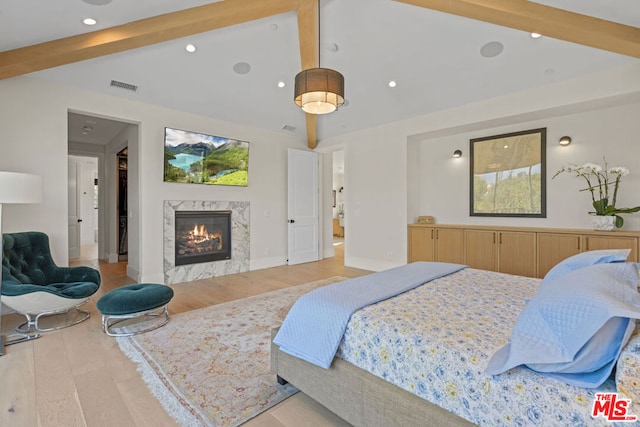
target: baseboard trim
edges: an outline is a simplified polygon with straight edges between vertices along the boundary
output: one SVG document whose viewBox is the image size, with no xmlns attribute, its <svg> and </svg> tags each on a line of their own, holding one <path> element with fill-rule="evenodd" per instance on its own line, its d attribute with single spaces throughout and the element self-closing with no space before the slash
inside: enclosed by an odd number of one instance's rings
<svg viewBox="0 0 640 427">
<path fill-rule="evenodd" d="M 250 271 L 286 265 L 286 259 L 282 257 L 271 257 L 269 258 L 264 258 L 256 260 L 250 259 Z"/>
<path fill-rule="evenodd" d="M 140 272 L 136 269 L 132 267 L 130 266 L 132 265 L 127 264 L 126 271 L 127 276 L 130 278 L 131 278 L 137 282 L 139 282 Z"/>
</svg>

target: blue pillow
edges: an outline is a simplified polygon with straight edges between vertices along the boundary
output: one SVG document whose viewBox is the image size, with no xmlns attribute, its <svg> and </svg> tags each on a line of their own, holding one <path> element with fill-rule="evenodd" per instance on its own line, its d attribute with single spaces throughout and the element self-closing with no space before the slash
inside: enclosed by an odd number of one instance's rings
<svg viewBox="0 0 640 427">
<path fill-rule="evenodd" d="M 632 249 L 612 249 L 610 250 L 595 250 L 580 253 L 567 258 L 555 265 L 552 269 L 548 271 L 544 278 L 541 286 L 543 286 L 548 282 L 553 280 L 571 271 L 597 264 L 617 262 L 625 262 Z"/>
<path fill-rule="evenodd" d="M 522 365 L 540 373 L 580 387 L 599 387 L 610 375 L 621 351 L 635 328 L 635 319 L 640 318 L 640 295 L 637 291 L 638 271 L 634 263 L 611 263 L 594 265 L 569 272 L 542 287 L 523 309 L 512 331 L 511 342 L 496 352 L 489 361 L 486 373 L 496 375 Z"/>
</svg>

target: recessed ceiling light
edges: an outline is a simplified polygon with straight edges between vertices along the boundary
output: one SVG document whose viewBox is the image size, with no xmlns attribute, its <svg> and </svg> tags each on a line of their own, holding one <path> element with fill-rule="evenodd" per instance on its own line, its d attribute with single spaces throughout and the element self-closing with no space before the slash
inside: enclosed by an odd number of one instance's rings
<svg viewBox="0 0 640 427">
<path fill-rule="evenodd" d="M 238 62 L 233 66 L 233 70 L 238 74 L 246 74 L 250 72 L 251 68 L 250 64 L 249 64 L 245 62 Z"/>
<path fill-rule="evenodd" d="M 98 23 L 97 22 L 95 19 L 91 18 L 85 18 L 83 21 L 84 24 L 90 26 L 92 26 Z"/>
<path fill-rule="evenodd" d="M 111 3 L 112 0 L 82 0 L 86 3 L 92 5 L 98 5 L 98 6 L 102 5 L 106 5 L 110 3 Z"/>
<path fill-rule="evenodd" d="M 278 82 L 277 86 L 280 88 L 284 88 L 286 85 L 284 81 L 279 81 L 281 82 Z"/>
<path fill-rule="evenodd" d="M 539 33 L 532 33 L 530 34 L 531 38 L 532 38 L 536 39 L 541 37 L 543 36 Z"/>
<path fill-rule="evenodd" d="M 197 49 L 195 45 L 191 44 L 187 44 L 185 47 L 185 50 L 190 53 L 192 53 L 196 52 Z"/>
<path fill-rule="evenodd" d="M 395 88 L 397 86 L 397 82 L 393 80 L 392 80 L 388 82 L 388 86 L 392 88 Z"/>
<path fill-rule="evenodd" d="M 497 41 L 493 41 L 487 43 L 481 47 L 480 52 L 481 56 L 486 57 L 494 57 L 498 55 L 502 52 L 504 48 L 503 44 Z"/>
</svg>

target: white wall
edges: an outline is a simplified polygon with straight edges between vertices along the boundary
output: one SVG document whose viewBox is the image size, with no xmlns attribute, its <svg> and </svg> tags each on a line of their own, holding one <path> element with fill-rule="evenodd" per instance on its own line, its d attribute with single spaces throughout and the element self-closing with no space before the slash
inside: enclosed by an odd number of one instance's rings
<svg viewBox="0 0 640 427">
<path fill-rule="evenodd" d="M 162 282 L 163 278 L 162 200 L 218 200 L 251 201 L 251 269 L 284 264 L 286 259 L 287 231 L 286 227 L 287 161 L 286 148 L 306 149 L 306 143 L 284 133 L 269 132 L 196 115 L 100 94 L 92 93 L 23 76 L 0 81 L 0 126 L 2 130 L 0 170 L 16 171 L 39 174 L 44 177 L 44 199 L 41 205 L 8 206 L 3 211 L 4 231 L 38 230 L 46 232 L 51 238 L 54 259 L 61 265 L 68 264 L 67 245 L 67 114 L 70 109 L 139 124 L 138 170 L 140 259 L 138 280 Z M 249 186 L 245 188 L 168 183 L 163 182 L 164 126 L 236 138 L 250 142 L 249 173 Z M 265 255 L 268 246 L 270 255 Z"/>
<path fill-rule="evenodd" d="M 640 174 L 640 136 L 638 106 L 640 99 L 640 63 L 572 80 L 381 126 L 320 141 L 318 146 L 327 151 L 345 146 L 345 178 L 349 193 L 345 206 L 345 223 L 349 232 L 345 244 L 345 264 L 352 267 L 378 270 L 406 263 L 407 243 L 407 224 L 415 221 L 417 215 L 434 215 L 440 223 L 472 223 L 468 213 L 468 140 L 470 136 L 488 136 L 506 130 L 519 130 L 541 127 L 548 127 L 549 157 L 548 171 L 551 175 L 565 160 L 597 160 L 605 153 L 611 165 L 619 160 L 635 174 L 626 178 L 620 203 L 640 204 L 637 179 Z M 548 218 L 544 220 L 529 219 L 517 221 L 517 225 L 538 226 L 588 226 L 586 216 L 588 201 L 578 201 L 577 182 L 568 176 L 548 182 Z M 563 152 L 552 142 L 565 134 L 571 135 L 576 143 Z M 639 229 L 636 215 L 626 219 L 629 228 Z M 465 153 L 463 158 L 453 161 L 452 154 L 457 147 Z M 501 219 L 488 218 L 483 223 L 506 223 Z"/>
<path fill-rule="evenodd" d="M 344 148 L 345 162 L 344 190 L 346 193 L 344 207 L 345 241 L 345 265 L 372 270 L 381 270 L 406 263 L 406 245 L 402 236 L 406 234 L 407 214 L 407 172 L 406 136 L 395 131 L 393 125 L 359 132 L 356 138 L 348 137 Z"/>
<path fill-rule="evenodd" d="M 591 219 L 587 212 L 592 210 L 590 194 L 578 190 L 586 188 L 585 181 L 565 173 L 552 180 L 553 175 L 565 164 L 571 162 L 581 164 L 588 162 L 602 163 L 602 159 L 605 155 L 609 166 L 626 166 L 633 172 L 622 180 L 617 202 L 618 207 L 640 206 L 640 139 L 640 103 L 493 128 L 446 137 L 426 140 L 420 143 L 420 180 L 422 187 L 420 194 L 420 215 L 434 215 L 438 223 L 584 228 L 590 228 Z M 547 218 L 469 217 L 469 139 L 529 129 L 547 127 L 547 148 L 546 152 L 547 166 Z M 623 215 L 625 223 L 624 229 L 640 230 L 640 215 Z M 564 134 L 572 137 L 572 144 L 563 148 L 557 142 Z M 463 157 L 456 159 L 452 158 L 453 149 L 462 149 Z"/>
<path fill-rule="evenodd" d="M 6 231 L 41 230 L 51 234 L 55 259 L 64 265 L 67 261 L 66 209 L 66 186 L 67 110 L 88 112 L 139 124 L 139 155 L 140 281 L 162 281 L 162 201 L 184 199 L 251 201 L 251 269 L 283 264 L 286 257 L 286 148 L 306 149 L 306 144 L 282 133 L 272 133 L 195 115 L 52 84 L 27 77 L 0 80 L 0 127 L 3 131 L 0 169 L 43 174 L 45 178 L 45 198 L 40 206 L 7 206 L 3 217 Z M 389 124 L 320 141 L 318 152 L 345 149 L 345 189 L 349 192 L 345 204 L 345 265 L 376 270 L 404 264 L 406 260 L 406 224 L 414 221 L 413 214 L 422 210 L 431 192 L 444 191 L 448 198 L 454 197 L 454 204 L 428 210 L 442 222 L 468 222 L 467 193 L 440 176 L 430 177 L 436 187 L 407 181 L 421 175 L 408 167 L 444 167 L 450 164 L 452 150 L 464 147 L 469 135 L 491 135 L 497 129 L 527 129 L 533 122 L 548 127 L 554 135 L 571 134 L 576 145 L 568 147 L 576 153 L 586 147 L 584 159 L 589 160 L 595 156 L 599 143 L 624 148 L 606 149 L 610 162 L 623 159 L 634 175 L 626 178 L 623 196 L 632 204 L 637 193 L 637 176 L 640 172 L 636 107 L 626 110 L 623 105 L 640 104 L 640 64 L 638 64 L 453 109 Z M 203 186 L 162 182 L 163 152 L 163 131 L 165 126 L 221 135 L 250 141 L 249 188 Z M 554 192 L 549 199 L 548 224 L 584 224 L 584 202 L 574 205 L 576 183 L 567 176 L 549 183 Z M 420 162 L 414 160 L 415 153 L 442 149 L 442 158 L 430 153 Z M 618 113 L 625 113 L 624 125 L 619 128 L 620 116 L 608 111 L 613 106 L 620 106 Z M 555 158 L 549 165 L 550 173 L 565 159 Z M 465 175 L 465 166 L 450 172 L 456 177 Z M 464 135 L 455 139 L 455 148 L 448 145 L 454 135 Z M 630 140 L 628 144 L 614 140 L 611 136 Z M 526 225 L 543 225 L 533 219 Z M 331 192 L 331 186 L 324 186 L 322 191 Z M 323 200 L 330 200 L 330 195 L 323 194 Z"/>
</svg>

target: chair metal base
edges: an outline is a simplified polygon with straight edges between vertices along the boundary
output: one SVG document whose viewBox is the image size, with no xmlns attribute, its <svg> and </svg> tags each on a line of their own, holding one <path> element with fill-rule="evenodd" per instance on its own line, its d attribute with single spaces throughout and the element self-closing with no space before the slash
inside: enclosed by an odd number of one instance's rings
<svg viewBox="0 0 640 427">
<path fill-rule="evenodd" d="M 24 334 L 30 334 L 34 332 L 47 332 L 65 328 L 82 322 L 86 320 L 90 317 L 90 312 L 80 309 L 79 306 L 85 304 L 90 299 L 87 299 L 74 307 L 51 311 L 43 312 L 34 316 L 28 313 L 19 313 L 26 317 L 27 321 L 21 324 L 15 328 L 16 332 Z M 39 322 L 41 318 L 68 313 L 73 308 L 75 308 L 76 312 L 81 316 L 69 322 L 50 328 L 41 328 Z"/>
<path fill-rule="evenodd" d="M 120 315 L 102 315 L 102 323 L 103 331 L 108 335 L 114 337 L 124 337 L 131 336 L 154 330 L 164 325 L 169 321 L 168 306 L 164 305 L 162 307 L 135 313 Z M 117 325 L 128 320 L 137 318 L 140 317 L 145 317 L 150 319 L 157 318 L 157 322 L 152 323 L 152 325 L 143 329 L 130 330 L 127 332 L 117 332 L 112 329 Z"/>
</svg>

